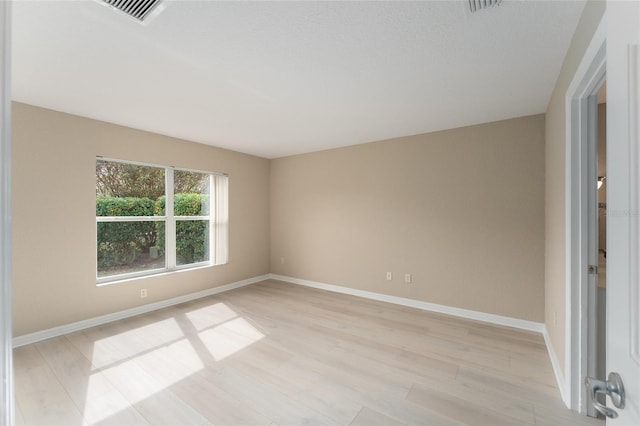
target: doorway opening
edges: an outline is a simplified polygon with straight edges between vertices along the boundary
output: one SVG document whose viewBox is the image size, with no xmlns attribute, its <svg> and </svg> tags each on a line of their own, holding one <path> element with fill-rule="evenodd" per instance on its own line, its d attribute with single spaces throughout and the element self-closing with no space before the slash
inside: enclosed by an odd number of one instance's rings
<svg viewBox="0 0 640 426">
<path fill-rule="evenodd" d="M 584 293 L 591 289 L 585 278 L 588 254 L 592 253 L 585 244 L 589 241 L 587 224 L 594 223 L 584 216 L 588 212 L 589 170 L 589 159 L 594 157 L 582 152 L 592 145 L 588 140 L 594 133 L 591 102 L 607 72 L 606 131 L 607 135 L 606 160 L 606 236 L 606 350 L 607 382 L 595 379 L 613 398 L 607 397 L 607 402 L 616 408 L 597 406 L 610 417 L 619 416 L 615 424 L 640 424 L 640 410 L 637 397 L 640 393 L 640 304 L 640 197 L 640 47 L 637 40 L 640 28 L 640 2 L 614 2 L 606 3 L 606 11 L 585 52 L 567 92 L 566 105 L 567 141 L 566 174 L 567 214 L 567 299 L 567 350 L 565 383 L 571 408 L 585 414 L 591 404 L 582 381 L 589 373 L 587 367 L 593 368 L 592 353 L 585 343 L 593 329 L 590 325 L 594 306 Z"/>
<path fill-rule="evenodd" d="M 604 252 L 600 252 L 598 219 L 606 223 L 606 210 L 599 208 L 598 180 L 602 181 L 601 188 L 606 186 L 606 169 L 601 173 L 598 167 L 598 130 L 605 131 L 605 123 L 598 127 L 599 114 L 606 118 L 605 107 L 599 108 L 598 93 L 604 85 L 606 70 L 606 27 L 604 18 L 599 25 L 567 91 L 566 116 L 567 125 L 566 178 L 565 185 L 567 206 L 566 215 L 566 251 L 567 277 L 566 309 L 567 317 L 565 361 L 565 401 L 570 408 L 584 415 L 597 416 L 589 402 L 584 380 L 586 376 L 597 377 L 598 358 L 604 363 L 606 353 L 598 356 L 599 338 L 604 333 L 598 333 L 597 299 L 598 291 L 598 266 L 600 254 L 604 257 L 606 250 L 606 237 L 602 238 Z M 607 283 L 604 274 L 600 283 Z M 605 263 L 603 273 L 607 274 Z M 606 303 L 599 303 L 603 308 Z"/>
<path fill-rule="evenodd" d="M 607 221 L 606 148 L 607 144 L 606 133 L 606 80 L 598 90 L 597 95 L 596 114 L 597 136 L 595 149 L 588 150 L 596 155 L 590 162 L 595 162 L 597 181 L 590 181 L 591 186 L 596 185 L 595 189 L 596 195 L 596 206 L 590 205 L 589 209 L 596 212 L 595 219 L 588 226 L 594 230 L 589 235 L 593 235 L 596 252 L 590 254 L 591 259 L 595 255 L 594 280 L 589 280 L 588 285 L 595 287 L 588 292 L 594 299 L 589 305 L 589 328 L 588 332 L 590 340 L 588 358 L 588 376 L 592 377 L 606 382 L 606 264 L 607 248 L 606 241 Z M 605 418 L 589 403 L 587 409 L 587 414 L 592 417 Z M 606 397 L 603 393 L 598 398 L 601 404 L 606 405 Z M 594 216 L 589 214 L 590 219 Z"/>
</svg>

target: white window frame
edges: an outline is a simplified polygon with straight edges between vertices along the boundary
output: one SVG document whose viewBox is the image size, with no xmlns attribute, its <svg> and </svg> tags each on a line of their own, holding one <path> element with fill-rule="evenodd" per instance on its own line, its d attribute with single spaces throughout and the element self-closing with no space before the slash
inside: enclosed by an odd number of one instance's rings
<svg viewBox="0 0 640 426">
<path fill-rule="evenodd" d="M 165 216 L 96 216 L 96 231 L 98 223 L 161 221 L 165 222 L 165 267 L 127 273 L 98 277 L 97 254 L 97 233 L 96 237 L 96 285 L 103 285 L 138 278 L 173 272 L 182 270 L 219 265 L 227 263 L 228 227 L 228 174 L 206 171 L 145 163 L 97 156 L 96 161 L 114 162 L 139 166 L 158 168 L 165 170 Z M 174 172 L 177 170 L 209 175 L 209 215 L 201 216 L 174 216 Z M 176 252 L 176 222 L 185 220 L 200 220 L 209 222 L 209 237 L 208 242 L 209 260 L 182 265 L 177 265 Z"/>
</svg>

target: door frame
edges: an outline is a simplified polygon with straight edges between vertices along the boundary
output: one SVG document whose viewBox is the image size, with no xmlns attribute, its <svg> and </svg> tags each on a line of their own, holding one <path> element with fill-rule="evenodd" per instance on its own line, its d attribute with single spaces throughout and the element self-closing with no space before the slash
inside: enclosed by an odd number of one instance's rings
<svg viewBox="0 0 640 426">
<path fill-rule="evenodd" d="M 0 32 L 0 346 L 0 405 L 0 425 L 14 425 L 14 395 L 12 349 L 12 234 L 11 208 L 11 140 L 12 136 L 11 125 L 11 81 L 10 77 L 11 67 L 10 63 L 11 55 L 11 1 L 0 1 L 0 20 L 2 24 Z"/>
<path fill-rule="evenodd" d="M 640 171 L 640 90 L 640 2 L 618 1 L 608 0 L 606 6 L 608 18 L 607 48 L 608 56 L 607 117 L 608 209 L 608 247 L 607 342 L 607 371 L 619 373 L 625 382 L 626 407 L 618 411 L 620 417 L 607 423 L 620 425 L 627 424 L 640 424 L 640 264 Z"/>
<path fill-rule="evenodd" d="M 586 415 L 588 411 L 586 388 L 583 384 L 584 377 L 595 375 L 595 359 L 589 355 L 594 346 L 595 324 L 589 324 L 589 318 L 595 318 L 595 286 L 590 284 L 588 265 L 593 261 L 590 256 L 594 236 L 590 234 L 590 222 L 597 213 L 597 203 L 593 203 L 593 177 L 597 175 L 597 171 L 593 148 L 597 141 L 597 126 L 594 122 L 594 115 L 597 124 L 597 91 L 601 85 L 606 73 L 606 12 L 605 12 L 568 88 L 566 95 L 565 206 L 565 254 L 566 276 L 565 299 L 565 358 L 564 399 L 567 407 Z"/>
</svg>

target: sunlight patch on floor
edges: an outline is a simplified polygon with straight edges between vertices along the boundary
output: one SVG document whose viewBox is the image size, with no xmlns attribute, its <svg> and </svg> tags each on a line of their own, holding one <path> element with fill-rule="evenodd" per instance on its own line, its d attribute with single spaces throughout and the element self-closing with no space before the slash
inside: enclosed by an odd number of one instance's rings
<svg viewBox="0 0 640 426">
<path fill-rule="evenodd" d="M 184 314 L 190 324 L 185 324 L 183 319 L 170 318 L 95 341 L 93 349 L 93 372 L 89 379 L 84 407 L 84 419 L 90 423 L 100 422 L 123 413 L 134 405 L 164 391 L 174 384 L 204 369 L 207 362 L 220 361 L 240 351 L 263 338 L 263 334 L 222 302 L 207 307 L 194 310 Z M 117 358 L 105 356 L 114 353 L 120 354 Z M 108 359 L 109 363 L 97 361 Z"/>
<path fill-rule="evenodd" d="M 153 375 L 163 387 L 167 387 L 205 368 L 205 366 L 200 355 L 189 340 L 183 339 L 140 356 L 136 358 L 137 363 L 147 371 L 151 372 Z"/>
<path fill-rule="evenodd" d="M 216 304 L 192 311 L 187 313 L 186 316 L 193 325 L 195 329 L 199 331 L 218 325 L 234 318 L 238 317 L 237 313 L 223 303 L 216 303 Z"/>
<path fill-rule="evenodd" d="M 239 317 L 213 328 L 198 333 L 199 337 L 217 362 L 233 354 L 262 339 L 265 336 L 256 329 L 243 318 Z"/>
<path fill-rule="evenodd" d="M 137 355 L 148 351 L 165 344 L 184 338 L 184 333 L 175 319 L 170 318 L 98 340 L 94 342 L 92 363 L 97 367 L 102 367 L 99 360 L 104 359 L 103 352 L 111 354 L 116 353 L 121 354 L 119 361 L 126 360 Z"/>
<path fill-rule="evenodd" d="M 130 407 L 130 403 L 118 392 L 109 385 L 105 386 L 105 378 L 100 373 L 90 376 L 87 386 L 87 393 L 86 400 L 83 411 L 83 417 L 86 422 L 90 424 L 95 424 L 105 419 Z"/>
<path fill-rule="evenodd" d="M 91 423 L 109 418 L 128 408 L 129 406 L 146 399 L 165 390 L 173 384 L 190 376 L 203 369 L 204 365 L 189 340 L 183 339 L 169 345 L 160 347 L 108 368 L 95 372 L 89 380 L 84 415 L 85 419 Z M 105 388 L 99 376 L 106 378 L 120 392 L 115 395 L 105 395 Z"/>
</svg>

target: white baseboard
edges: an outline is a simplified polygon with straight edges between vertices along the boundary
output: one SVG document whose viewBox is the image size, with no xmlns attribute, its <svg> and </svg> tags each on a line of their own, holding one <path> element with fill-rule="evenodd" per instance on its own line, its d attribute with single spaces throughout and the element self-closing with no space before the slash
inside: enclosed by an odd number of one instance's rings
<svg viewBox="0 0 640 426">
<path fill-rule="evenodd" d="M 268 274 L 247 279 L 205 290 L 113 313 L 13 338 L 13 348 L 18 347 L 81 330 L 190 301 L 253 284 L 269 279 L 277 280 L 299 285 L 401 305 L 438 313 L 446 314 L 473 320 L 530 331 L 538 332 L 543 335 L 563 401 L 567 404 L 564 378 L 556 355 L 544 324 L 535 322 L 431 303 L 422 301 L 366 291 L 274 274 Z"/>
<path fill-rule="evenodd" d="M 14 348 L 85 329 L 160 309 L 212 295 L 224 292 L 259 282 L 269 279 L 270 275 L 262 275 L 213 288 L 145 305 L 97 317 L 60 326 L 13 338 L 13 346 Z"/>
<path fill-rule="evenodd" d="M 388 295 L 307 280 L 274 274 L 270 274 L 270 278 L 275 280 L 351 295 L 430 311 L 503 326 L 541 333 L 545 342 L 562 400 L 569 408 L 564 378 L 562 371 L 546 328 L 545 324 L 536 322 L 518 319 L 459 308 Z"/>
<path fill-rule="evenodd" d="M 366 298 L 420 309 L 433 312 L 456 316 L 468 319 L 535 332 L 543 333 L 545 329 L 544 324 L 536 322 L 508 317 L 476 311 L 442 305 L 406 298 L 388 295 L 366 291 L 301 279 L 274 274 L 270 274 L 271 279 L 278 280 L 290 283 Z"/>
<path fill-rule="evenodd" d="M 568 393 L 565 387 L 565 379 L 561 369 L 560 364 L 549 336 L 546 326 L 545 326 L 542 334 L 543 334 L 544 339 L 551 362 L 555 377 L 562 399 L 566 406 L 570 409 L 570 402 L 568 397 Z"/>
</svg>

